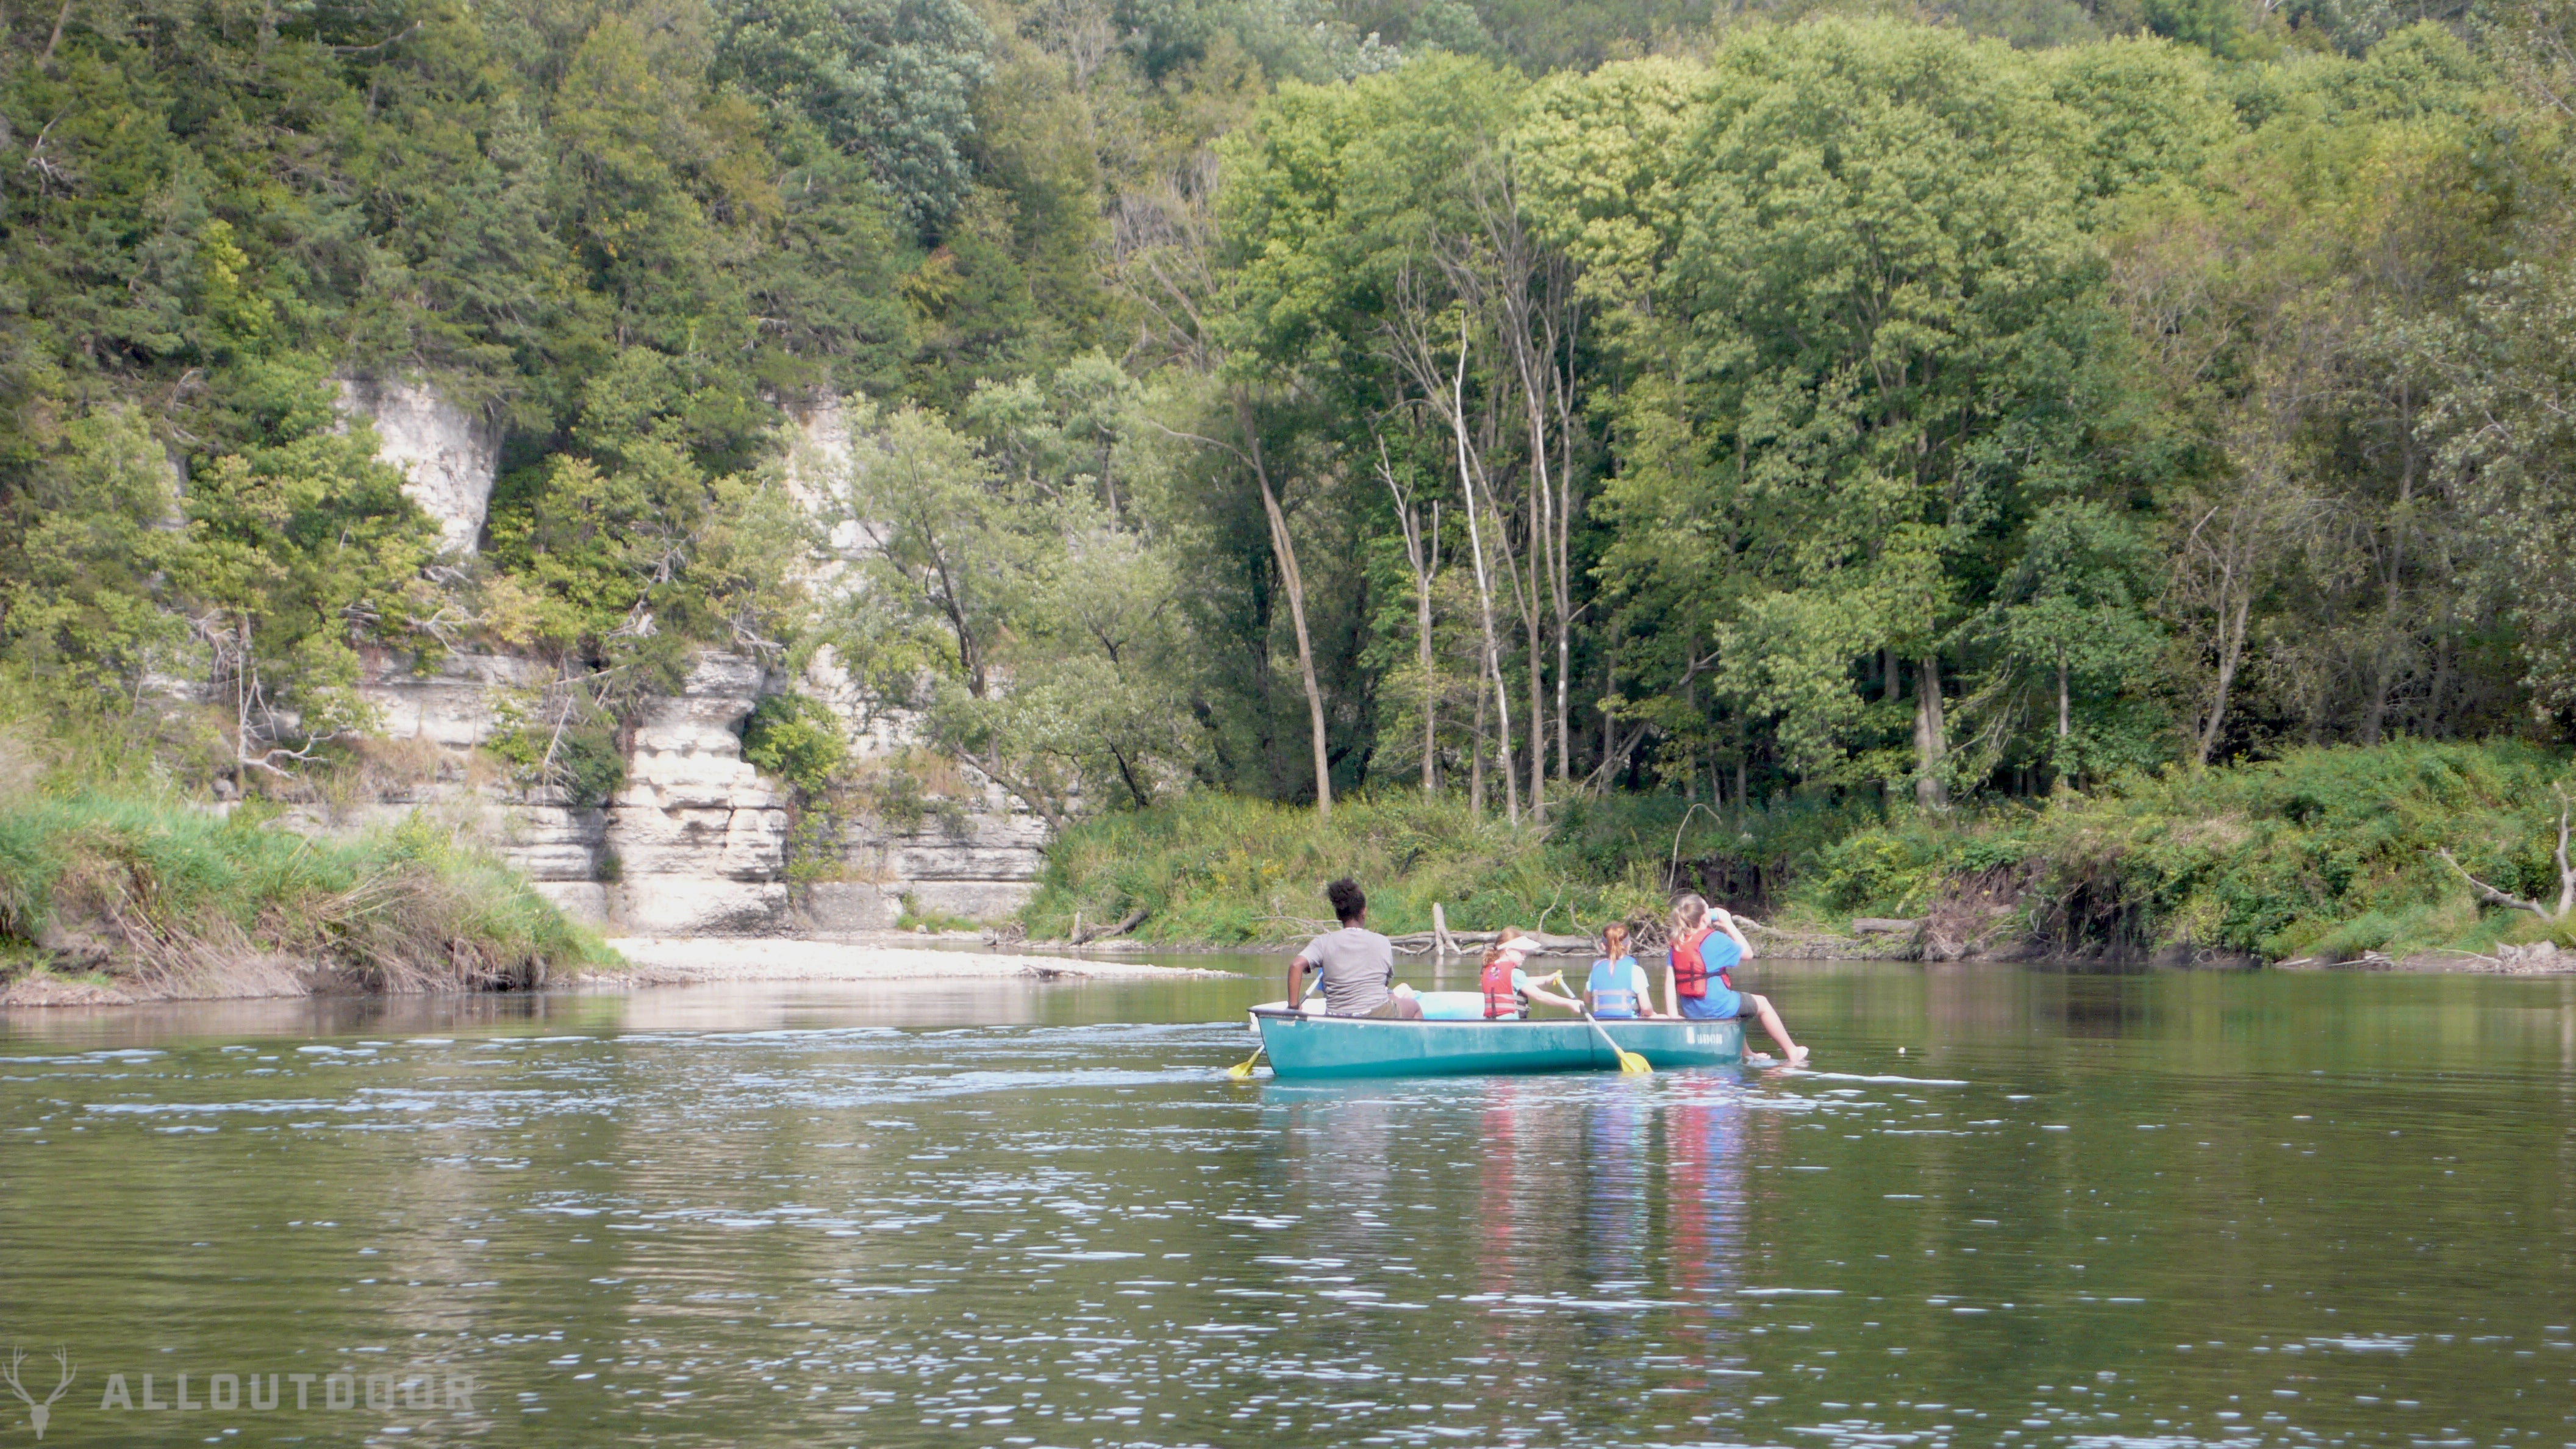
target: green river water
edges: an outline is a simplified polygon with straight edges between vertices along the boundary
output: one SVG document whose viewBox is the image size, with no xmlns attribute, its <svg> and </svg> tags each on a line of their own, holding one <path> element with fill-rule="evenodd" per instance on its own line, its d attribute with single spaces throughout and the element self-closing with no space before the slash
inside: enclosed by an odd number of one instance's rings
<svg viewBox="0 0 2576 1449">
<path fill-rule="evenodd" d="M 1310 1088 L 1221 1076 L 1250 1049 L 1241 1008 L 1277 990 L 1274 962 L 1239 963 L 1262 974 L 1178 984 L 657 989 L 626 995 L 233 1005 L 0 1015 L 0 1344 L 27 1348 L 16 1379 L 40 1403 L 70 1365 L 44 1444 L 1033 1445 L 2566 1445 L 2576 1434 L 2576 982 L 2388 975 L 2080 974 L 2017 967 L 1767 963 L 1755 974 L 1816 1051 L 1816 1069 L 1389 1082 Z M 0 1387 L 0 1446 L 36 1443 L 27 1403 Z"/>
</svg>

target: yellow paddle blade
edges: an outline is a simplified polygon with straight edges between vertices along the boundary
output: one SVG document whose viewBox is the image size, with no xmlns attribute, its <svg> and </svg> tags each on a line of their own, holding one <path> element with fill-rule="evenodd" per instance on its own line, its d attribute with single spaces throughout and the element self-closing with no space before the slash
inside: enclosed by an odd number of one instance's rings
<svg viewBox="0 0 2576 1449">
<path fill-rule="evenodd" d="M 1622 1050 L 1618 1054 L 1620 1072 L 1624 1075 L 1651 1074 L 1651 1065 L 1639 1054 Z"/>
<path fill-rule="evenodd" d="M 1262 1053 L 1257 1051 L 1252 1057 L 1227 1069 L 1226 1075 L 1235 1080 L 1246 1080 L 1250 1078 L 1254 1068 Z"/>
</svg>

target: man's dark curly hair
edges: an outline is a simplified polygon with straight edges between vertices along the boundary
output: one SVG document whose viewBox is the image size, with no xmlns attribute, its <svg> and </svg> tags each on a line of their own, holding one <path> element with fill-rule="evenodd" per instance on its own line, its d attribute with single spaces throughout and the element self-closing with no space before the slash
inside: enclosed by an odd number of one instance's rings
<svg viewBox="0 0 2576 1449">
<path fill-rule="evenodd" d="M 1366 908 L 1366 898 L 1360 887 L 1350 878 L 1334 880 L 1326 889 L 1325 893 L 1341 922 L 1347 926 L 1362 918 Z"/>
</svg>

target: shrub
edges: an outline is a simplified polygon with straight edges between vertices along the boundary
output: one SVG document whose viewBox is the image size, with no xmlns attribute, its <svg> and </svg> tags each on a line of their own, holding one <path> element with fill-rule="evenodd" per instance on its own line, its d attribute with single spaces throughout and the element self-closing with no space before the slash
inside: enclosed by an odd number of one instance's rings
<svg viewBox="0 0 2576 1449">
<path fill-rule="evenodd" d="M 823 703 L 802 695 L 784 694 L 762 697 L 745 722 L 743 756 L 758 769 L 784 781 L 808 799 L 823 795 L 847 764 L 848 750 L 838 718 Z"/>
<path fill-rule="evenodd" d="M 2261 764 L 2133 775 L 2043 802 L 1999 801 L 1940 817 L 1904 809 L 1887 818 L 1868 797 L 1805 795 L 1719 813 L 1668 795 L 1618 797 L 1563 806 L 1546 832 L 1473 817 L 1460 801 L 1402 792 L 1339 802 L 1327 829 L 1308 810 L 1204 792 L 1154 810 L 1107 815 L 1066 831 L 1024 917 L 1033 934 L 1062 934 L 1075 910 L 1100 921 L 1146 905 L 1148 939 L 1223 943 L 1286 939 L 1323 924 L 1322 885 L 1346 873 L 1370 889 L 1372 924 L 1393 934 L 1426 929 L 1435 900 L 1460 931 L 1521 924 L 1563 931 L 1658 914 L 1673 882 L 1731 881 L 1736 904 L 1769 903 L 1774 923 L 1840 924 L 1854 914 L 1922 915 L 1952 891 L 2019 887 L 2022 934 L 2054 953 L 2144 953 L 2166 947 L 2347 960 L 2367 950 L 2398 956 L 2439 948 L 2489 951 L 2499 941 L 2576 940 L 2576 923 L 2481 905 L 2437 851 L 2505 890 L 2555 904 L 2556 784 L 2571 776 L 2562 756 L 2520 743 L 2460 744 L 2402 740 L 2375 747 L 2307 748 Z"/>
<path fill-rule="evenodd" d="M 335 970 L 351 983 L 378 990 L 453 989 L 534 984 L 555 966 L 608 958 L 605 946 L 571 923 L 516 872 L 420 816 L 352 840 L 312 839 L 262 823 L 246 811 L 226 820 L 183 803 L 78 792 L 57 796 L 21 793 L 0 797 L 0 958 L 24 967 L 47 961 L 161 982 L 210 980 L 260 957 Z"/>
</svg>

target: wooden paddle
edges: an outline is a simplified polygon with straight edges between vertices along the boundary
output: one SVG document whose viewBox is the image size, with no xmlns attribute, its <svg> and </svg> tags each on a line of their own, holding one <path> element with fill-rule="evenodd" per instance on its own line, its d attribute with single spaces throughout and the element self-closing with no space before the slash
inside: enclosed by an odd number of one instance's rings
<svg viewBox="0 0 2576 1449">
<path fill-rule="evenodd" d="M 1226 1074 L 1229 1078 L 1240 1081 L 1250 1079 L 1255 1066 L 1266 1052 L 1266 1041 L 1246 1060 L 1227 1069 Z M 1303 1000 L 1309 1000 L 1321 990 L 1320 976 L 1298 1005 L 1302 1010 Z"/>
</svg>

